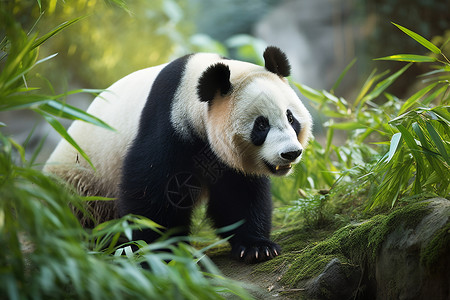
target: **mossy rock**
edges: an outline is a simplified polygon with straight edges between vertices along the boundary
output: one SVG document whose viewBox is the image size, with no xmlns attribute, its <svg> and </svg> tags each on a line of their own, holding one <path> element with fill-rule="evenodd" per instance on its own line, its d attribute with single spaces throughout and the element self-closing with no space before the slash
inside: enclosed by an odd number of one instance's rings
<svg viewBox="0 0 450 300">
<path fill-rule="evenodd" d="M 377 215 L 365 221 L 347 225 L 333 232 L 328 229 L 314 230 L 300 227 L 277 231 L 274 238 L 286 250 L 282 255 L 263 264 L 248 266 L 235 262 L 231 263 L 225 255 L 214 259 L 225 275 L 263 288 L 267 297 L 317 299 L 395 299 L 399 298 L 410 299 L 421 299 L 419 295 L 433 295 L 437 299 L 449 299 L 450 267 L 448 254 L 450 249 L 450 201 L 436 198 L 422 202 L 409 204 L 384 215 Z M 257 298 L 264 298 L 262 293 Z"/>
<path fill-rule="evenodd" d="M 430 211 L 420 221 L 417 226 L 409 227 L 402 223 L 391 232 L 384 241 L 376 259 L 375 272 L 377 299 L 450 299 L 450 221 L 450 201 L 443 199 L 433 199 L 429 204 Z"/>
</svg>

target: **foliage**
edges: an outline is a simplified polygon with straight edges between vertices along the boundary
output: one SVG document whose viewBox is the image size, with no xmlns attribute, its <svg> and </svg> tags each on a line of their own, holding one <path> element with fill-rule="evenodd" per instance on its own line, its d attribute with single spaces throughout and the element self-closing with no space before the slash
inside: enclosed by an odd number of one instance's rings
<svg viewBox="0 0 450 300">
<path fill-rule="evenodd" d="M 373 71 L 364 83 L 355 99 L 351 102 L 335 95 L 334 91 L 353 63 L 346 68 L 330 91 L 319 91 L 301 84 L 295 84 L 303 95 L 314 102 L 318 110 L 330 119 L 324 124 L 327 128 L 326 142 L 323 148 L 317 141 L 313 141 L 305 153 L 305 159 L 300 165 L 300 170 L 293 179 L 297 187 L 319 189 L 334 187 L 344 184 L 351 185 L 356 191 L 369 186 L 369 200 L 366 205 L 370 208 L 393 206 L 400 199 L 409 199 L 424 196 L 434 196 L 448 197 L 450 189 L 450 162 L 448 154 L 450 150 L 450 116 L 449 112 L 450 62 L 442 51 L 438 47 L 419 35 L 399 25 L 394 24 L 409 36 L 432 52 L 427 55 L 402 54 L 379 58 L 385 60 L 405 61 L 410 63 L 394 73 Z M 432 62 L 433 71 L 423 74 L 422 88 L 406 99 L 402 100 L 386 91 L 409 67 L 412 62 Z M 334 144 L 336 131 L 344 131 L 347 135 L 347 139 L 341 147 Z M 280 190 L 281 186 L 275 186 L 274 191 Z"/>
<path fill-rule="evenodd" d="M 30 161 L 26 161 L 24 147 L 0 133 L 0 255 L 0 294 L 10 299 L 132 299 L 137 298 L 166 299 L 223 299 L 225 295 L 234 294 L 241 298 L 249 298 L 245 290 L 235 283 L 222 277 L 216 268 L 204 254 L 204 250 L 197 250 L 185 243 L 185 239 L 167 239 L 163 237 L 157 242 L 149 245 L 141 241 L 133 243 L 120 243 L 122 237 L 129 238 L 133 229 L 146 228 L 158 231 L 158 226 L 150 220 L 136 216 L 129 216 L 102 224 L 90 231 L 83 229 L 69 207 L 82 208 L 82 202 L 93 198 L 82 198 L 38 170 L 32 168 L 35 154 Z M 76 120 L 81 120 L 109 128 L 104 122 L 63 102 L 68 94 L 83 92 L 99 92 L 90 90 L 76 90 L 64 94 L 48 95 L 43 93 L 40 89 L 29 86 L 27 79 L 30 71 L 40 64 L 46 64 L 54 55 L 38 60 L 38 51 L 43 43 L 70 25 L 79 22 L 81 17 L 62 24 L 40 36 L 31 30 L 27 35 L 10 10 L 15 4 L 11 2 L 1 8 L 1 22 L 7 33 L 1 42 L 0 111 L 30 109 L 42 116 L 51 126 L 80 151 L 78 147 L 57 119 L 61 117 Z M 133 252 L 132 245 L 139 250 Z M 44 4 L 38 1 L 39 6 Z M 147 266 L 148 270 L 141 268 Z"/>
<path fill-rule="evenodd" d="M 49 95 L 35 92 L 40 88 L 29 87 L 27 81 L 27 74 L 38 65 L 52 59 L 54 55 L 38 60 L 38 50 L 41 44 L 64 29 L 80 20 L 79 18 L 61 24 L 46 34 L 38 38 L 36 34 L 26 34 L 18 22 L 17 23 L 5 9 L 1 11 L 3 25 L 6 29 L 6 34 L 2 41 L 0 46 L 4 53 L 0 61 L 2 67 L 2 71 L 0 75 L 0 111 L 10 111 L 20 109 L 31 109 L 42 116 L 56 131 L 78 150 L 85 159 L 90 162 L 86 154 L 68 134 L 56 117 L 62 117 L 74 120 L 83 120 L 112 130 L 107 124 L 95 117 L 85 112 L 63 102 L 67 95 L 82 92 L 98 93 L 94 90 L 79 90 L 57 95 Z"/>
<path fill-rule="evenodd" d="M 156 228 L 154 223 L 144 218 L 129 216 L 100 225 L 91 232 L 84 231 L 67 204 L 71 204 L 80 207 L 80 199 L 67 189 L 39 171 L 14 163 L 13 146 L 8 139 L 2 136 L 0 158 L 1 163 L 0 192 L 2 199 L 0 203 L 0 244 L 5 246 L 0 250 L 0 260 L 2 265 L 0 291 L 10 299 L 46 298 L 53 299 L 124 299 L 141 298 L 158 299 L 162 297 L 173 299 L 181 297 L 186 299 L 211 298 L 222 298 L 219 293 L 236 293 L 245 298 L 245 293 L 242 288 L 218 275 L 218 271 L 203 253 L 180 241 L 164 240 L 148 245 L 143 242 L 136 242 L 141 249 L 133 253 L 129 245 L 116 243 L 121 235 L 130 236 L 131 230 L 139 227 Z M 141 263 L 148 264 L 149 270 L 142 270 Z"/>
<path fill-rule="evenodd" d="M 312 243 L 310 242 L 305 246 L 280 256 L 258 267 L 256 271 L 267 272 L 286 266 L 286 271 L 281 278 L 281 282 L 290 286 L 296 286 L 301 281 L 318 275 L 331 260 L 338 257 L 341 262 L 353 264 L 362 267 L 371 266 L 375 263 L 377 255 L 386 236 L 398 228 L 415 228 L 425 215 L 430 212 L 430 205 L 426 202 L 419 202 L 395 210 L 389 214 L 385 215 L 377 215 L 364 222 L 349 224 L 330 234 L 318 242 Z M 445 242 L 435 246 L 434 259 L 445 257 Z M 278 237 L 283 247 L 291 248 L 290 244 L 283 244 L 283 239 L 288 243 L 292 243 L 288 236 L 292 233 L 286 230 Z M 298 236 L 292 239 L 297 239 L 294 243 L 300 243 Z M 303 231 L 307 229 L 304 228 L 297 228 L 298 231 Z M 429 250 L 422 249 L 421 254 Z M 308 236 L 313 235 L 309 231 Z M 372 267 L 367 270 L 374 270 Z M 374 276 L 374 274 L 369 274 L 369 276 Z"/>
</svg>

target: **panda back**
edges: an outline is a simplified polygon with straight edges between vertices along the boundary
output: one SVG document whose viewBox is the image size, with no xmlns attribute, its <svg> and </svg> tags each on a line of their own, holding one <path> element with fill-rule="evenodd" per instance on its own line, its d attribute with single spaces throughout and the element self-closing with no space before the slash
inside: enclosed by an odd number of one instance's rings
<svg viewBox="0 0 450 300">
<path fill-rule="evenodd" d="M 112 197 L 117 197 L 122 162 L 127 149 L 136 135 L 142 110 L 145 104 L 154 80 L 166 65 L 161 65 L 134 72 L 116 82 L 94 99 L 87 112 L 99 118 L 116 130 L 113 131 L 81 121 L 74 121 L 68 130 L 69 134 L 86 153 L 95 167 L 95 172 L 75 149 L 64 139 L 60 141 L 44 167 L 44 171 L 54 174 L 76 187 L 79 192 L 85 195 L 98 195 Z"/>
</svg>

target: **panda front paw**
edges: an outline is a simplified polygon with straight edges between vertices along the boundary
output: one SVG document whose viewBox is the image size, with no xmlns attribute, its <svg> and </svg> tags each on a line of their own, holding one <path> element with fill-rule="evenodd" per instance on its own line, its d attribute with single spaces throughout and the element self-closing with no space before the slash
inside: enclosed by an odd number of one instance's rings
<svg viewBox="0 0 450 300">
<path fill-rule="evenodd" d="M 256 263 L 266 261 L 271 259 L 281 254 L 281 249 L 279 245 L 269 240 L 256 240 L 252 241 L 235 243 L 232 247 L 232 251 L 231 253 L 234 258 L 247 263 Z"/>
</svg>

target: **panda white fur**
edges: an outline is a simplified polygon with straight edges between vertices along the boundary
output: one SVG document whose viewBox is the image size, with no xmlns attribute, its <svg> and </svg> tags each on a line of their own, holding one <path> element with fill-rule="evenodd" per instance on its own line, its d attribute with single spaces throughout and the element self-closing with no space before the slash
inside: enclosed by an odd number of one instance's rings
<svg viewBox="0 0 450 300">
<path fill-rule="evenodd" d="M 230 240 L 233 256 L 247 262 L 255 262 L 270 259 L 280 253 L 280 247 L 269 240 L 272 206 L 268 175 L 285 175 L 291 172 L 293 164 L 298 162 L 311 134 L 312 121 L 310 115 L 285 78 L 291 70 L 285 54 L 275 47 L 268 47 L 264 53 L 265 67 L 225 58 L 215 54 L 199 53 L 185 56 L 167 64 L 138 71 L 119 80 L 93 101 L 88 111 L 113 127 L 117 131 L 112 131 L 76 120 L 68 131 L 90 158 L 96 169 L 92 169 L 82 157 L 64 140 L 60 142 L 43 169 L 60 177 L 74 186 L 81 194 L 116 197 L 118 216 L 131 213 L 145 216 L 169 229 L 178 228 L 177 234 L 187 234 L 193 205 L 202 194 L 209 196 L 208 213 L 217 229 L 244 220 L 243 224 L 223 236 L 233 235 Z M 158 237 L 152 230 L 133 232 L 133 238 L 151 242 Z M 111 207 L 100 213 L 109 218 L 115 217 Z"/>
</svg>

